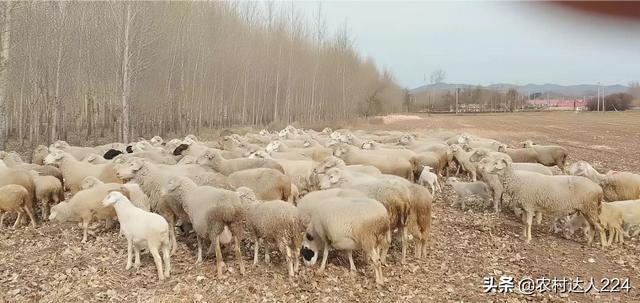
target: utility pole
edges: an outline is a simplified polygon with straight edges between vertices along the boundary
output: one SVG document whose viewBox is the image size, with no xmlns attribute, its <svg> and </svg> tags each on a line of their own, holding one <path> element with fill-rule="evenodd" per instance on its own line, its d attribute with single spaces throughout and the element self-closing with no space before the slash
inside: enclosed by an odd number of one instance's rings
<svg viewBox="0 0 640 303">
<path fill-rule="evenodd" d="M 606 105 L 604 87 L 602 87 L 602 93 L 603 113 L 607 112 L 606 111 Z"/>
<path fill-rule="evenodd" d="M 600 110 L 600 88 L 598 85 L 597 90 L 597 112 L 601 111 Z"/>
<path fill-rule="evenodd" d="M 457 116 L 458 113 L 458 102 L 459 90 L 461 89 L 457 88 L 456 90 L 455 101 L 456 101 L 455 108 L 455 112 Z"/>
</svg>

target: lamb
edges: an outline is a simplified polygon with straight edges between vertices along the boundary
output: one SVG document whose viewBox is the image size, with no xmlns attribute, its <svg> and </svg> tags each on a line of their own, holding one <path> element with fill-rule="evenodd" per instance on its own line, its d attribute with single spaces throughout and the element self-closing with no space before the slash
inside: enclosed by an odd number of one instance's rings
<svg viewBox="0 0 640 303">
<path fill-rule="evenodd" d="M 382 173 L 396 175 L 405 178 L 410 181 L 414 180 L 413 166 L 408 159 L 396 157 L 392 155 L 365 150 L 360 150 L 355 147 L 343 144 L 339 144 L 335 146 L 334 153 L 335 156 L 342 158 L 346 164 L 351 165 L 357 164 L 364 165 L 371 165 L 377 167 Z"/>
<path fill-rule="evenodd" d="M 428 183 L 431 189 L 431 194 L 434 195 L 436 191 L 441 191 L 441 189 L 440 185 L 438 181 L 438 177 L 435 173 L 431 172 L 432 168 L 429 166 L 424 166 L 422 171 L 418 180 L 418 183 L 423 186 L 426 186 Z"/>
<path fill-rule="evenodd" d="M 208 166 L 221 173 L 224 175 L 230 175 L 231 173 L 243 170 L 257 168 L 269 168 L 274 169 L 284 174 L 284 168 L 276 161 L 269 159 L 248 159 L 244 158 L 240 159 L 232 159 L 228 160 L 222 157 L 221 154 L 213 150 L 207 150 L 197 159 L 197 163 L 204 166 Z"/>
<path fill-rule="evenodd" d="M 293 202 L 293 197 L 291 194 L 291 181 L 289 177 L 276 170 L 268 168 L 254 168 L 231 173 L 228 177 L 229 183 L 236 188 L 243 186 L 251 188 L 256 194 L 259 200 L 283 200 Z"/>
<path fill-rule="evenodd" d="M 505 192 L 509 194 L 514 204 L 521 207 L 524 211 L 526 220 L 523 234 L 528 244 L 531 239 L 531 227 L 533 218 L 536 212 L 548 212 L 555 216 L 563 216 L 578 211 L 583 215 L 589 224 L 589 228 L 596 228 L 599 234 L 602 246 L 606 246 L 603 228 L 598 221 L 603 191 L 597 184 L 587 178 L 575 176 L 549 176 L 523 171 L 514 171 L 510 164 L 505 159 L 493 161 L 489 165 L 489 171 L 498 175 L 504 187 Z M 589 245 L 594 240 L 590 236 L 588 240 Z"/>
<path fill-rule="evenodd" d="M 0 187 L 3 186 L 12 184 L 19 185 L 25 188 L 29 196 L 28 203 L 27 207 L 32 210 L 33 208 L 33 204 L 37 202 L 36 197 L 35 187 L 31 173 L 23 170 L 18 169 L 6 168 L 0 168 Z M 18 222 L 22 217 L 20 211 L 18 214 Z"/>
<path fill-rule="evenodd" d="M 81 187 L 82 191 L 83 190 L 100 186 L 106 186 L 109 188 L 117 189 L 121 186 L 127 189 L 129 198 L 131 203 L 135 206 L 141 209 L 146 211 L 150 211 L 150 205 L 149 198 L 142 190 L 138 184 L 132 183 L 123 184 L 115 183 L 105 183 L 98 179 L 92 176 L 89 176 L 82 180 Z"/>
<path fill-rule="evenodd" d="M 190 165 L 162 167 L 142 159 L 135 158 L 118 165 L 117 172 L 117 177 L 126 182 L 132 181 L 138 184 L 145 194 L 149 197 L 150 205 L 150 210 L 159 214 L 167 220 L 172 228 L 169 229 L 172 245 L 172 255 L 177 248 L 177 244 L 174 227 L 175 219 L 175 214 L 169 204 L 167 199 L 162 199 L 160 193 L 162 188 L 166 183 L 170 177 L 181 175 L 195 178 L 197 176 L 206 173 L 202 167 Z"/>
<path fill-rule="evenodd" d="M 56 178 L 52 176 L 41 176 L 35 171 L 31 171 L 33 181 L 35 188 L 36 199 L 42 204 L 42 220 L 46 219 L 48 216 L 50 203 L 55 204 L 65 200 L 64 191 L 62 183 Z"/>
<path fill-rule="evenodd" d="M 78 191 L 71 199 L 62 202 L 52 207 L 49 217 L 50 221 L 57 221 L 61 222 L 74 221 L 81 221 L 83 231 L 83 235 L 81 243 L 87 242 L 88 227 L 93 218 L 106 220 L 106 227 L 110 226 L 111 220 L 116 218 L 116 214 L 113 207 L 106 207 L 102 205 L 102 200 L 108 195 L 110 191 L 116 190 L 120 190 L 125 187 L 119 186 L 116 188 L 104 186 L 98 186 Z"/>
<path fill-rule="evenodd" d="M 135 252 L 135 268 L 138 269 L 140 262 L 140 250 L 146 247 L 153 257 L 156 265 L 159 280 L 163 280 L 170 277 L 170 242 L 168 232 L 169 227 L 167 222 L 164 218 L 157 214 L 146 211 L 134 206 L 125 195 L 117 191 L 112 191 L 102 201 L 103 207 L 112 207 L 114 208 L 121 226 L 121 230 L 127 240 L 127 263 L 125 269 L 128 270 L 132 267 L 133 251 Z M 160 257 L 159 250 L 162 250 L 162 258 Z"/>
<path fill-rule="evenodd" d="M 349 172 L 338 168 L 332 168 L 324 174 L 319 175 L 319 183 L 320 189 L 338 188 L 346 188 L 359 190 L 366 194 L 369 198 L 375 199 L 380 202 L 385 206 L 389 213 L 390 225 L 392 229 L 398 228 L 401 239 L 402 259 L 402 263 L 406 261 L 407 239 L 407 223 L 411 208 L 411 198 L 412 194 L 406 184 L 395 179 L 384 177 L 387 175 L 371 176 L 360 173 Z M 383 250 L 381 256 L 384 264 L 388 247 Z"/>
<path fill-rule="evenodd" d="M 362 249 L 371 261 L 375 274 L 375 282 L 381 286 L 384 282 L 381 258 L 379 251 L 390 245 L 390 233 L 389 216 L 384 206 L 376 200 L 364 197 L 336 197 L 324 200 L 312 199 L 305 197 L 299 203 L 299 208 L 302 213 L 309 215 L 311 223 L 307 229 L 301 252 L 305 265 L 314 265 L 317 261 L 320 251 L 322 251 L 322 261 L 318 270 L 321 274 L 325 268 L 330 248 L 338 250 L 346 250 L 349 259 L 351 272 L 355 272 L 356 269 L 352 254 L 353 250 Z"/>
<path fill-rule="evenodd" d="M 448 177 L 446 183 L 446 184 L 452 186 L 456 194 L 455 202 L 451 204 L 454 206 L 460 204 L 462 209 L 465 210 L 465 200 L 469 197 L 474 195 L 479 196 L 486 202 L 491 200 L 490 190 L 489 186 L 485 183 L 481 181 L 469 182 L 462 182 L 453 177 Z"/>
<path fill-rule="evenodd" d="M 50 151 L 53 150 L 60 150 L 65 152 L 74 157 L 77 161 L 81 161 L 83 159 L 88 155 L 92 153 L 101 154 L 101 153 L 98 149 L 90 147 L 71 146 L 67 142 L 63 141 L 56 141 L 49 147 Z"/>
<path fill-rule="evenodd" d="M 62 171 L 65 182 L 65 186 L 74 194 L 80 190 L 80 184 L 85 177 L 89 176 L 93 176 L 105 182 L 112 183 L 123 183 L 116 175 L 115 168 L 113 163 L 97 164 L 86 163 L 78 160 L 66 152 L 60 151 L 54 151 L 45 158 L 45 164 L 57 165 Z"/>
<path fill-rule="evenodd" d="M 473 153 L 464 151 L 461 146 L 457 145 L 452 145 L 451 149 L 455 158 L 459 164 L 459 168 L 461 168 L 470 174 L 472 181 L 477 181 L 477 167 L 475 162 L 470 161 L 470 158 Z"/>
<path fill-rule="evenodd" d="M 0 228 L 3 228 L 4 219 L 6 214 L 11 211 L 18 212 L 19 214 L 13 226 L 15 229 L 21 221 L 21 216 L 22 212 L 26 212 L 30 219 L 33 227 L 36 228 L 36 222 L 33 211 L 31 197 L 27 189 L 20 185 L 14 184 L 9 184 L 0 187 L 0 212 L 2 212 L 2 216 L 0 218 Z"/>
<path fill-rule="evenodd" d="M 243 234 L 243 225 L 244 213 L 241 202 L 239 197 L 235 192 L 207 186 L 197 186 L 193 181 L 186 177 L 180 176 L 169 179 L 163 191 L 181 205 L 186 213 L 189 217 L 197 237 L 198 249 L 197 263 L 202 262 L 202 239 L 208 239 L 215 245 L 216 263 L 217 273 L 218 277 L 222 277 L 222 257 L 220 245 L 220 235 L 223 231 L 226 225 L 233 235 L 234 241 L 235 259 L 239 263 L 241 275 L 244 275 L 245 271 L 244 265 L 240 248 L 240 241 Z"/>
<path fill-rule="evenodd" d="M 609 174 L 601 174 L 585 161 L 579 161 L 569 166 L 569 173 L 573 175 L 586 177 L 600 185 L 604 192 L 604 199 L 607 201 L 616 201 L 640 199 L 640 175 L 627 172 L 617 172 Z"/>
<path fill-rule="evenodd" d="M 602 205 L 601 212 L 599 216 L 599 221 L 602 225 L 604 229 L 609 231 L 609 236 L 607 242 L 608 245 L 612 245 L 614 240 L 622 245 L 624 243 L 623 234 L 624 236 L 623 225 L 624 220 L 623 209 L 614 204 L 617 202 L 604 202 Z M 563 230 L 565 238 L 567 238 L 574 233 L 577 228 L 584 227 L 585 227 L 585 233 L 587 238 L 593 237 L 590 234 L 590 229 L 584 226 L 588 226 L 587 222 L 581 214 L 575 214 L 569 218 Z"/>
<path fill-rule="evenodd" d="M 259 202 L 252 190 L 246 187 L 239 187 L 237 192 L 243 204 L 245 213 L 246 224 L 246 228 L 254 242 L 254 256 L 253 265 L 257 265 L 260 239 L 271 243 L 276 244 L 281 254 L 285 256 L 289 276 L 293 277 L 298 270 L 299 264 L 299 254 L 303 239 L 303 235 L 309 223 L 309 217 L 301 214 L 299 210 L 290 203 L 278 200 Z M 268 259 L 268 244 L 266 244 L 265 259 Z"/>
</svg>

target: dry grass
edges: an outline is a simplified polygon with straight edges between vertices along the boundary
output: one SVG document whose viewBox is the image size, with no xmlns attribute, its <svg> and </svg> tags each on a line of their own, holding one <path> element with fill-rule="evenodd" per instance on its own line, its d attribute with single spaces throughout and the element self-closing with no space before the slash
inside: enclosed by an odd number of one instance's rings
<svg viewBox="0 0 640 303">
<path fill-rule="evenodd" d="M 172 278 L 158 283 L 150 255 L 142 255 L 142 266 L 137 272 L 124 270 L 126 247 L 124 239 L 117 236 L 117 230 L 103 231 L 100 227 L 87 244 L 80 244 L 81 232 L 74 224 L 45 224 L 35 228 L 6 229 L 0 232 L 0 301 L 78 302 L 82 301 L 227 302 L 281 301 L 364 302 L 380 301 L 439 302 L 457 301 L 476 302 L 545 302 L 639 302 L 640 295 L 636 289 L 640 276 L 640 246 L 637 239 L 630 239 L 625 246 L 605 250 L 586 246 L 583 240 L 566 240 L 547 232 L 547 226 L 534 225 L 532 244 L 525 244 L 520 237 L 521 224 L 509 215 L 496 215 L 477 205 L 465 212 L 449 207 L 450 192 L 445 192 L 434 204 L 432 247 L 428 256 L 420 261 L 410 257 L 406 265 L 398 264 L 398 248 L 393 250 L 390 265 L 384 268 L 386 285 L 378 289 L 373 282 L 373 274 L 360 255 L 357 259 L 358 274 L 352 277 L 348 272 L 348 262 L 338 253 L 333 254 L 324 275 L 318 276 L 313 269 L 304 268 L 295 279 L 289 280 L 279 259 L 276 255 L 273 266 L 249 267 L 246 277 L 239 276 L 235 260 L 228 258 L 226 278 L 216 277 L 211 255 L 199 266 L 194 265 L 193 240 L 186 245 L 182 239 L 178 252 L 172 259 Z M 640 113 L 613 113 L 602 115 L 591 113 L 537 113 L 463 116 L 440 115 L 377 125 L 362 123 L 361 128 L 412 131 L 422 131 L 439 128 L 460 130 L 497 139 L 513 145 L 527 138 L 543 143 L 556 143 L 567 147 L 571 153 L 571 160 L 583 159 L 595 163 L 597 168 L 640 171 L 640 135 Z M 541 277 L 630 277 L 632 289 L 630 293 L 610 294 L 572 294 L 567 297 L 549 293 L 533 296 L 515 294 L 486 294 L 482 292 L 482 277 L 503 275 Z M 245 261 L 250 262 L 250 250 L 247 245 L 244 250 Z"/>
</svg>

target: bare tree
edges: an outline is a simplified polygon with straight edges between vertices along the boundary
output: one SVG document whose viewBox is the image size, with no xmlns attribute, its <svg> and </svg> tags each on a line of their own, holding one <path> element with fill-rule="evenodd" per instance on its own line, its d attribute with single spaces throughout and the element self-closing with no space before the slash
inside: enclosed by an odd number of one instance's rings
<svg viewBox="0 0 640 303">
<path fill-rule="evenodd" d="M 0 40 L 1 45 L 0 46 L 0 149 L 4 150 L 6 146 L 7 134 L 7 94 L 9 66 L 9 61 L 11 42 L 11 11 L 13 3 L 10 1 L 6 1 L 4 5 L 2 29 Z"/>
<path fill-rule="evenodd" d="M 444 81 L 446 77 L 446 73 L 445 71 L 441 69 L 438 69 L 431 73 L 430 80 L 432 84 L 442 83 Z"/>
</svg>

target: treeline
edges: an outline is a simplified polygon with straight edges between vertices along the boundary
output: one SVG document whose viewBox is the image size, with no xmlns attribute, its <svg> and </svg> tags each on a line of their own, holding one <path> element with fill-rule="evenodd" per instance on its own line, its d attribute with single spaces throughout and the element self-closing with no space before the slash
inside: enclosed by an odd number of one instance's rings
<svg viewBox="0 0 640 303">
<path fill-rule="evenodd" d="M 586 106 L 587 110 L 592 111 L 624 111 L 629 109 L 633 100 L 633 95 L 626 93 L 618 93 L 614 94 L 610 94 L 600 98 L 596 97 L 592 97 L 587 100 Z"/>
<path fill-rule="evenodd" d="M 504 91 L 489 89 L 478 86 L 473 88 L 460 89 L 457 93 L 458 112 L 499 112 L 514 111 L 526 107 L 526 96 L 520 95 L 517 90 L 511 89 Z M 410 111 L 417 112 L 441 112 L 456 111 L 456 91 L 450 91 L 427 91 L 418 93 L 411 96 L 409 106 Z"/>
<path fill-rule="evenodd" d="M 173 133 L 199 133 L 201 129 L 234 125 L 255 125 L 280 121 L 284 123 L 340 119 L 403 110 L 405 94 L 388 72 L 380 71 L 372 61 L 361 58 L 355 51 L 346 26 L 335 33 L 328 33 L 321 11 L 305 19 L 291 4 L 264 2 L 21 2 L 2 2 L 2 56 L 0 60 L 0 113 L 0 135 L 17 139 L 22 144 L 51 142 L 57 139 L 76 140 L 98 136 L 110 136 L 126 142 L 138 136 Z"/>
</svg>

